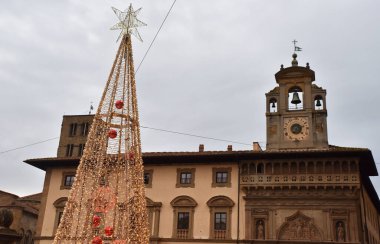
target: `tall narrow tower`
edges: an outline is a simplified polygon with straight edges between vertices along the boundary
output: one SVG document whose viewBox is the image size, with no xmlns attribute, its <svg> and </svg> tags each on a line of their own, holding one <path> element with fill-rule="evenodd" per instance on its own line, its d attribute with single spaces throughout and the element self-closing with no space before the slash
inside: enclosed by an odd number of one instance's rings
<svg viewBox="0 0 380 244">
<path fill-rule="evenodd" d="M 138 20 L 136 16 L 140 9 L 135 12 L 131 5 L 126 12 L 113 9 L 120 21 L 111 29 L 121 29 L 121 42 L 92 125 L 80 164 L 77 170 L 75 180 L 55 237 L 54 243 L 91 243 L 95 244 L 108 243 L 149 244 L 149 235 L 147 224 L 146 202 L 143 178 L 143 170 L 136 91 L 131 39 L 131 33 L 141 39 L 135 27 L 146 25 Z"/>
<path fill-rule="evenodd" d="M 307 62 L 306 67 L 298 66 L 297 53 L 293 54 L 292 66 L 285 68 L 282 65 L 280 70 L 275 75 L 276 81 L 279 85 L 266 94 L 267 139 L 267 150 L 300 149 L 321 149 L 328 148 L 327 127 L 326 90 L 314 84 L 315 74 Z"/>
</svg>

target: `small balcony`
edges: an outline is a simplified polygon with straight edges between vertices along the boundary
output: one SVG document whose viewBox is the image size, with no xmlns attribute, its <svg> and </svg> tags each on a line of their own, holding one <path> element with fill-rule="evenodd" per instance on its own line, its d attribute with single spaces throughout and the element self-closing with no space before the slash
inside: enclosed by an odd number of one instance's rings
<svg viewBox="0 0 380 244">
<path fill-rule="evenodd" d="M 226 239 L 226 230 L 214 230 L 214 239 Z"/>
<path fill-rule="evenodd" d="M 189 231 L 188 229 L 177 229 L 177 238 L 180 239 L 188 239 L 188 235 Z"/>
</svg>

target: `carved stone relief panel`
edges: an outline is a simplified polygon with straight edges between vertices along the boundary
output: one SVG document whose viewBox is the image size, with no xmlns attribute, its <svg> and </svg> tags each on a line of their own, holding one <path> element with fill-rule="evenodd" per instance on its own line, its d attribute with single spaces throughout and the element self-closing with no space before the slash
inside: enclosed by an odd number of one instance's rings
<svg viewBox="0 0 380 244">
<path fill-rule="evenodd" d="M 300 212 L 298 210 L 293 216 L 287 217 L 285 222 L 280 228 L 278 236 L 278 239 L 283 240 L 322 240 L 322 236 L 320 230 L 315 226 L 313 222 L 313 218 L 308 217 Z"/>
</svg>

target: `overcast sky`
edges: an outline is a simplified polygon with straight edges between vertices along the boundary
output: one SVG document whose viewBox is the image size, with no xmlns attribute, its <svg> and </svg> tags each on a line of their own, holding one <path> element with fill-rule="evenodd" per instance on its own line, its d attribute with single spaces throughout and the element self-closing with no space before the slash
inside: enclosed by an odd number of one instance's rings
<svg viewBox="0 0 380 244">
<path fill-rule="evenodd" d="M 296 39 L 303 51 L 299 53 L 299 65 L 305 65 L 307 61 L 316 73 L 316 84 L 327 90 L 328 130 L 330 144 L 340 146 L 363 147 L 371 149 L 376 162 L 380 163 L 380 112 L 378 99 L 380 90 L 379 71 L 380 43 L 380 1 L 370 0 L 286 0 L 271 1 L 241 0 L 177 0 L 175 5 L 153 46 L 136 76 L 141 125 L 250 144 L 257 140 L 265 147 L 266 136 L 265 117 L 265 93 L 276 86 L 274 75 L 282 65 L 290 66 L 293 45 L 291 40 Z M 87 114 L 92 101 L 97 106 L 116 53 L 118 32 L 108 30 L 117 20 L 110 6 L 122 9 L 128 7 L 129 1 L 111 0 L 61 0 L 57 1 L 39 0 L 0 1 L 0 152 L 52 138 L 59 137 L 62 115 Z M 42 191 L 44 172 L 22 162 L 26 159 L 57 156 L 58 138 L 47 142 L 0 154 L 0 189 L 22 196 Z M 197 151 L 199 143 L 205 144 L 205 150 L 226 150 L 228 144 L 233 144 L 234 149 L 249 150 L 251 146 L 171 134 L 142 128 L 143 151 Z M 138 17 L 149 26 L 140 28 L 143 44 L 134 38 L 133 42 L 135 66 L 137 67 L 173 1 L 169 0 L 133 0 L 134 9 L 143 8 Z M 380 193 L 380 176 L 371 179 Z"/>
</svg>

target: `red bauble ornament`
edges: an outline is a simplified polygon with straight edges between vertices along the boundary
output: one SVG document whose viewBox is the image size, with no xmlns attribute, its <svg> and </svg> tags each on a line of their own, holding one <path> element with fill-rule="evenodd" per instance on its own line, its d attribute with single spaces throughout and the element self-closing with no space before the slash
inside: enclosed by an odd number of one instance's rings
<svg viewBox="0 0 380 244">
<path fill-rule="evenodd" d="M 94 215 L 93 218 L 93 225 L 94 227 L 98 227 L 100 225 L 101 217 L 97 215 Z"/>
<path fill-rule="evenodd" d="M 113 129 L 110 129 L 108 133 L 109 138 L 113 139 L 116 138 L 117 134 L 117 131 Z"/>
<path fill-rule="evenodd" d="M 97 236 L 93 238 L 92 243 L 93 244 L 102 244 L 103 243 L 101 238 L 98 236 Z"/>
<path fill-rule="evenodd" d="M 113 232 L 113 228 L 111 226 L 107 226 L 104 230 L 105 231 L 105 235 L 108 236 L 112 236 Z"/>
<path fill-rule="evenodd" d="M 124 106 L 124 102 L 120 100 L 117 100 L 115 103 L 115 107 L 118 109 L 120 109 Z"/>
</svg>

